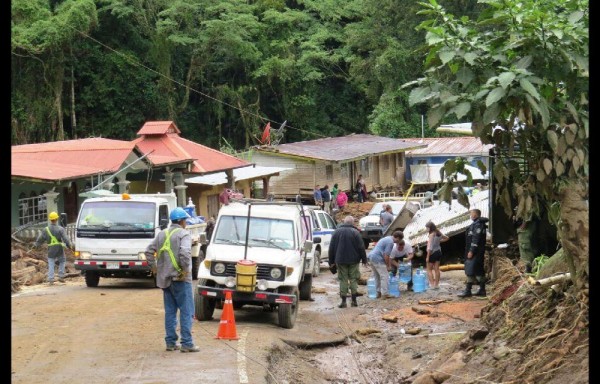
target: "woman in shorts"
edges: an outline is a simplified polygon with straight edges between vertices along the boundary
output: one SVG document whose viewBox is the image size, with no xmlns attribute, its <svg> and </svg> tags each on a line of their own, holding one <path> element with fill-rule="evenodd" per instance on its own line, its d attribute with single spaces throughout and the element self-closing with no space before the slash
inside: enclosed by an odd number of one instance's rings
<svg viewBox="0 0 600 384">
<path fill-rule="evenodd" d="M 442 256 L 441 243 L 446 241 L 450 238 L 439 231 L 433 222 L 429 221 L 425 226 L 428 231 L 427 251 L 426 260 L 428 278 L 430 287 L 433 289 L 439 289 L 440 269 L 439 269 Z"/>
</svg>

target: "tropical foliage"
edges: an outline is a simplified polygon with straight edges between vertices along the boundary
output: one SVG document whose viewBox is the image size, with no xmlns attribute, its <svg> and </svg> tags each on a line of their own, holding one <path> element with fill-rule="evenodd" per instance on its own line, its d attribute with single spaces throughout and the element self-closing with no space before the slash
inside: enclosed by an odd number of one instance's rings
<svg viewBox="0 0 600 384">
<path fill-rule="evenodd" d="M 517 217 L 527 220 L 546 212 L 558 230 L 559 239 L 570 264 L 572 276 L 579 276 L 582 285 L 588 278 L 589 238 L 588 216 L 589 186 L 589 12 L 587 0 L 480 0 L 488 6 L 475 20 L 454 16 L 434 0 L 430 0 L 419 13 L 429 18 L 418 26 L 426 32 L 427 51 L 424 76 L 406 84 L 404 88 L 410 88 L 409 105 L 424 103 L 430 107 L 427 114 L 429 126 L 436 126 L 444 116 L 453 116 L 458 119 L 468 116 L 472 122 L 474 132 L 485 143 L 495 143 L 497 162 L 492 170 L 497 186 L 496 198 L 510 217 L 515 207 Z M 447 162 L 445 171 L 449 182 L 442 188 L 441 195 L 449 201 L 456 173 L 461 171 L 459 162 Z"/>
</svg>

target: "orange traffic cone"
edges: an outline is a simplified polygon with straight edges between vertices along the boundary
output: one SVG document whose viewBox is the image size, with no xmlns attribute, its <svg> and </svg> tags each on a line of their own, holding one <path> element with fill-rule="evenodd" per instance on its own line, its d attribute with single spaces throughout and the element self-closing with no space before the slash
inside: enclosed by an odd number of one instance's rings
<svg viewBox="0 0 600 384">
<path fill-rule="evenodd" d="M 219 329 L 216 338 L 219 339 L 226 339 L 235 340 L 239 339 L 236 328 L 234 315 L 232 301 L 232 296 L 231 291 L 226 291 L 226 296 L 224 305 L 221 317 Z"/>
</svg>

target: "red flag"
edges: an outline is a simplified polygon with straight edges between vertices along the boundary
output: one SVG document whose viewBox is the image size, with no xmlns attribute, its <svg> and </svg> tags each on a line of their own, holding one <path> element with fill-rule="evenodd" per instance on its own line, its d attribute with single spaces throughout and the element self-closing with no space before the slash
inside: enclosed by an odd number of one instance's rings
<svg viewBox="0 0 600 384">
<path fill-rule="evenodd" d="M 261 140 L 261 144 L 265 144 L 270 145 L 270 122 L 268 122 L 265 127 L 263 132 Z"/>
</svg>

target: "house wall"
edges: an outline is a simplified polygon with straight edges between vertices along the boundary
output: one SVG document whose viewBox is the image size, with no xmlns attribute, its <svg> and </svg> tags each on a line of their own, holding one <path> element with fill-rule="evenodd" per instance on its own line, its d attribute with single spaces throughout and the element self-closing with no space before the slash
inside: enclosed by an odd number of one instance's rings
<svg viewBox="0 0 600 384">
<path fill-rule="evenodd" d="M 389 154 L 377 156 L 372 156 L 368 158 L 351 162 L 319 162 L 282 156 L 261 152 L 253 152 L 251 162 L 263 166 L 278 166 L 292 168 L 291 170 L 281 171 L 279 176 L 275 179 L 271 179 L 269 189 L 276 196 L 292 196 L 298 193 L 302 189 L 305 194 L 310 194 L 316 184 L 323 186 L 327 184 L 331 189 L 336 182 L 340 190 L 351 191 L 359 174 L 363 174 L 368 190 L 373 190 L 375 186 L 379 188 L 405 189 L 405 168 L 404 153 Z"/>
<path fill-rule="evenodd" d="M 323 185 L 330 182 L 326 178 L 326 171 L 324 165 L 317 174 L 317 167 L 314 161 L 310 161 L 288 157 L 267 154 L 260 152 L 253 152 L 252 157 L 250 161 L 261 166 L 292 168 L 289 170 L 281 171 L 278 177 L 274 179 L 270 179 L 269 186 L 269 192 L 276 196 L 287 195 L 293 196 L 299 193 L 301 189 L 313 190 L 316 183 Z M 335 183 L 332 178 L 331 186 Z"/>
<path fill-rule="evenodd" d="M 192 198 L 192 201 L 196 207 L 196 211 L 197 215 L 203 216 L 207 219 L 211 216 L 217 217 L 218 213 L 218 206 L 209 203 L 216 198 L 218 202 L 218 195 L 223 191 L 224 185 L 210 186 L 202 184 L 197 184 L 187 183 L 186 195 Z M 243 193 L 244 197 L 251 197 L 251 180 L 235 181 L 235 190 Z"/>
<path fill-rule="evenodd" d="M 368 176 L 365 179 L 368 191 L 377 190 L 405 190 L 405 170 L 404 153 L 394 153 L 392 154 L 387 154 L 374 156 L 370 158 L 370 167 Z"/>
</svg>

